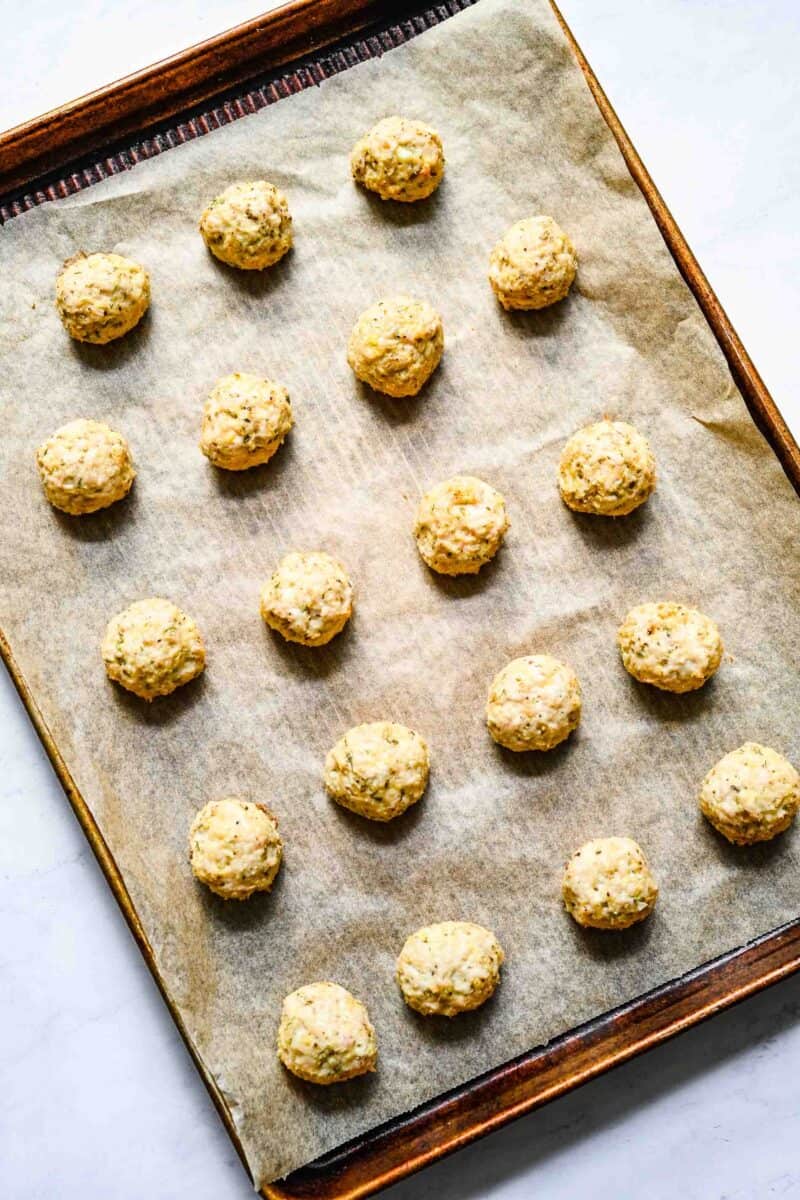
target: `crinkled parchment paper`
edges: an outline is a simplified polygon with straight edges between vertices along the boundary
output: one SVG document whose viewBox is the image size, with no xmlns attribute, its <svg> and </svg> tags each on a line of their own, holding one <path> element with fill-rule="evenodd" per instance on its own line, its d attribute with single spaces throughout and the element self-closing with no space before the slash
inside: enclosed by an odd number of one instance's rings
<svg viewBox="0 0 800 1200">
<path fill-rule="evenodd" d="M 1 624 L 55 739 L 123 874 L 166 985 L 200 1054 L 228 1098 L 255 1180 L 269 1181 L 362 1131 L 794 916 L 800 907 L 797 830 L 758 850 L 730 849 L 697 815 L 696 794 L 703 775 L 723 753 L 752 737 L 799 759 L 797 658 L 800 504 L 750 417 L 703 318 L 673 264 L 544 0 L 485 0 L 405 47 L 60 203 L 46 204 L 2 229 Z M 392 965 L 405 936 L 423 923 L 463 917 L 494 928 L 508 954 L 502 989 L 484 1010 L 450 1024 L 420 1019 L 402 1005 Z M 334 807 L 320 786 L 324 753 L 351 724 L 386 717 L 417 727 L 431 743 L 434 767 L 428 796 L 396 825 L 379 828 Z M 367 1002 L 380 1039 L 377 1075 L 324 1093 L 288 1078 L 275 1059 L 275 1030 L 283 994 L 316 978 L 337 980 Z M 201 681 L 149 707 L 106 682 L 98 648 L 106 619 L 133 600 L 153 594 L 170 597 L 195 617 L 207 639 L 208 667 Z M 205 800 L 233 792 L 267 801 L 279 816 L 287 853 L 274 893 L 242 905 L 220 901 L 193 883 L 186 860 L 187 825 Z M 650 436 L 661 470 L 658 492 L 638 515 L 618 521 L 575 517 L 559 502 L 554 471 L 566 436 L 606 412 L 630 419 Z M 614 630 L 630 605 L 659 597 L 693 603 L 718 619 L 729 652 L 716 680 L 699 693 L 678 698 L 636 685 L 620 667 Z M 359 386 L 345 365 L 345 339 L 358 312 L 378 297 L 398 290 L 429 298 L 444 314 L 444 363 L 418 400 L 389 401 Z M 572 662 L 584 684 L 584 721 L 567 745 L 547 755 L 514 755 L 495 748 L 484 729 L 484 698 L 491 675 L 513 655 L 547 650 Z M 496 563 L 467 581 L 435 578 L 418 558 L 410 528 L 420 490 L 459 471 L 476 473 L 505 493 L 513 526 Z M 35 446 L 60 424 L 81 414 L 109 421 L 130 439 L 139 472 L 130 500 L 96 517 L 62 518 L 44 503 L 34 464 Z M 630 834 L 644 845 L 662 889 L 654 918 L 623 936 L 581 933 L 560 908 L 562 860 L 587 837 Z M 244 475 L 217 473 L 197 450 L 201 404 L 218 376 L 240 368 L 284 380 L 293 398 L 297 427 L 272 464 Z M 115 249 L 145 263 L 152 275 L 153 307 L 140 329 L 115 346 L 80 348 L 64 335 L 51 302 L 57 266 L 78 249 Z M 347 632 L 319 651 L 287 646 L 260 622 L 258 588 L 288 548 L 326 548 L 345 562 L 357 588 L 357 613 Z M 210 258 L 195 228 L 202 206 L 231 180 L 267 176 L 289 194 L 297 245 L 285 262 L 262 275 L 230 272 Z M 578 283 L 568 301 L 538 314 L 505 315 L 485 281 L 489 248 L 509 223 L 536 211 L 554 214 L 580 248 Z M 396 111 L 427 119 L 442 132 L 448 161 L 445 184 L 427 205 L 385 205 L 352 186 L 349 147 L 373 120 Z"/>
</svg>

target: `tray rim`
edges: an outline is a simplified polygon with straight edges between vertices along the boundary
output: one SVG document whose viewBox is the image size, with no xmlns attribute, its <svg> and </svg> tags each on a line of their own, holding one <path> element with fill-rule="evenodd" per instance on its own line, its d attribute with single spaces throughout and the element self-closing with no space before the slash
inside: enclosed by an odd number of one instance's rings
<svg viewBox="0 0 800 1200">
<path fill-rule="evenodd" d="M 800 916 L 591 1021 L 376 1129 L 260 1191 L 265 1200 L 360 1200 L 717 1013 L 800 969 Z M 407 0 L 292 0 L 288 3 L 0 135 L 0 192 L 38 181 L 40 171 L 66 167 L 74 155 L 181 113 L 187 106 L 208 100 L 252 78 L 261 70 L 280 66 L 390 17 L 401 19 L 417 9 Z M 675 261 L 720 346 L 751 415 L 800 496 L 800 449 L 554 0 L 549 1 L 567 42 Z M 0 654 L 143 957 L 248 1174 L 242 1145 L 223 1095 L 197 1053 L 175 1003 L 157 969 L 153 952 L 116 862 L 71 775 L 0 628 Z M 40 149 L 49 128 L 56 131 L 45 160 Z M 431 7 L 449 17 L 453 11 L 442 3 Z"/>
</svg>

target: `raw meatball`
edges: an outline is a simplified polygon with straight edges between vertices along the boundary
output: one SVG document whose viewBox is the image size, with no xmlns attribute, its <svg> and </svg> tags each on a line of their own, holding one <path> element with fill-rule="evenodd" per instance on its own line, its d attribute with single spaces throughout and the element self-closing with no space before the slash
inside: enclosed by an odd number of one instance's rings
<svg viewBox="0 0 800 1200">
<path fill-rule="evenodd" d="M 513 751 L 549 750 L 565 740 L 578 725 L 581 713 L 581 690 L 578 678 L 571 667 L 549 655 L 519 657 L 507 664 L 495 677 L 489 690 L 486 713 L 488 727 L 493 740 Z"/>
<path fill-rule="evenodd" d="M 396 296 L 379 301 L 363 312 L 355 324 L 348 343 L 347 361 L 357 377 L 375 390 L 396 398 L 416 395 L 427 381 L 439 363 L 444 349 L 444 338 L 441 318 L 429 303 L 404 296 Z"/>
<path fill-rule="evenodd" d="M 626 837 L 610 837 L 589 841 L 573 854 L 565 867 L 562 886 L 564 903 L 568 912 L 580 925 L 601 929 L 623 929 L 645 919 L 654 908 L 659 891 L 642 850 L 635 841 Z"/>
<path fill-rule="evenodd" d="M 625 669 L 638 680 L 671 692 L 682 693 L 698 689 L 715 673 L 721 662 L 723 645 L 715 622 L 697 610 L 670 602 L 642 604 L 631 609 L 618 631 L 618 643 Z"/>
<path fill-rule="evenodd" d="M 504 953 L 493 933 L 479 925 L 468 922 L 450 921 L 421 928 L 407 939 L 397 960 L 396 975 L 405 1002 L 412 1008 L 425 1015 L 435 1014 L 450 1017 L 478 1008 L 493 994 L 500 981 L 500 968 L 504 960 Z"/>
<path fill-rule="evenodd" d="M 216 384 L 204 406 L 200 447 L 208 459 L 219 468 L 237 471 L 266 463 L 275 453 L 294 424 L 288 391 L 278 384 L 250 374 L 237 372 L 221 378 Z"/>
<path fill-rule="evenodd" d="M 353 727 L 341 738 L 326 756 L 324 777 L 325 785 L 332 798 L 344 807 L 365 817 L 379 821 L 387 821 L 400 815 L 421 798 L 427 786 L 429 771 L 428 747 L 420 735 L 403 725 L 381 721 Z"/>
<path fill-rule="evenodd" d="M 495 556 L 509 526 L 504 497 L 488 484 L 473 476 L 457 475 L 438 484 L 422 497 L 417 510 L 414 533 L 420 555 L 428 566 L 439 573 L 453 575 L 476 573 Z"/>
<path fill-rule="evenodd" d="M 275 817 L 264 805 L 232 797 L 207 803 L 197 814 L 190 829 L 189 840 L 190 864 L 195 877 L 220 896 L 227 899 L 245 900 L 258 891 L 269 891 L 280 867 L 282 856 L 282 842 Z"/>
<path fill-rule="evenodd" d="M 518 222 L 510 227 L 492 251 L 490 258 L 489 281 L 496 296 L 505 309 L 540 309 L 562 300 L 568 294 L 577 270 L 577 253 L 571 240 L 550 216 L 535 216 Z"/>
<path fill-rule="evenodd" d="M 567 441 L 561 457 L 559 469 L 559 488 L 562 499 L 569 508 L 579 512 L 615 517 L 629 514 L 646 501 L 656 487 L 656 464 L 648 442 L 634 427 L 626 422 L 605 420 L 580 429 Z"/>
<path fill-rule="evenodd" d="M 376 1070 L 377 1046 L 374 1029 L 369 1019 L 366 1007 L 348 991 L 335 983 L 324 981 L 303 986 L 284 999 L 278 1033 L 278 1057 L 285 1067 L 295 1075 L 310 1082 L 327 1086 Z"/>
<path fill-rule="evenodd" d="M 215 257 L 232 267 L 248 270 L 260 270 L 271 266 L 283 257 L 292 246 L 292 221 L 285 195 L 272 184 L 263 180 L 233 183 L 211 202 L 201 215 L 199 229 L 206 244 Z"/>
<path fill-rule="evenodd" d="M 723 757 L 712 769 L 703 781 L 699 798 L 700 809 L 714 827 L 730 841 L 742 845 L 768 840 L 788 828 L 800 807 L 800 775 L 788 761 L 774 750 L 753 742 L 748 742 Z"/>
<path fill-rule="evenodd" d="M 79 341 L 97 344 L 104 344 L 123 336 L 138 324 L 150 304 L 150 283 L 147 271 L 136 262 L 114 253 L 94 253 L 87 255 L 81 252 L 66 261 L 56 281 L 56 305 L 62 322 L 69 335 Z"/>
<path fill-rule="evenodd" d="M 343 566 L 325 552 L 291 552 L 284 557 L 261 591 L 261 614 L 265 622 L 288 640 L 308 646 L 323 646 L 343 629 L 353 610 L 353 593 L 351 583 Z"/>
<path fill-rule="evenodd" d="M 420 122 L 393 115 L 380 121 L 356 143 L 351 153 L 351 169 L 354 180 L 385 199 L 409 202 L 424 199 L 436 190 L 443 177 L 445 163 L 440 136 L 436 131 Z"/>
<path fill-rule="evenodd" d="M 126 439 L 106 424 L 92 420 L 77 419 L 61 427 L 37 449 L 36 460 L 46 497 L 55 508 L 72 515 L 88 514 L 109 506 L 127 495 L 136 476 Z"/>
<path fill-rule="evenodd" d="M 194 621 L 173 603 L 163 598 L 149 598 L 134 603 L 109 621 L 102 644 L 101 651 L 108 676 L 128 690 L 149 701 L 158 696 L 168 695 L 200 674 L 205 666 L 205 651 L 200 633 Z"/>
</svg>

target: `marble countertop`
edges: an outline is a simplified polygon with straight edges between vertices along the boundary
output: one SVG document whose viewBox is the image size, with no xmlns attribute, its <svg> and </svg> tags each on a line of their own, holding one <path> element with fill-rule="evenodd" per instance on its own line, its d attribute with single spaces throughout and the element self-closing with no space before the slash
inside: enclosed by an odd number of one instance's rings
<svg viewBox="0 0 800 1200">
<path fill-rule="evenodd" d="M 0 669 L 0 1193 L 12 1200 L 141 1200 L 238 1200 L 253 1192 L 76 822 L 7 675 Z M 647 0 L 562 0 L 560 6 L 796 436 L 800 436 L 800 339 L 800 239 L 798 228 L 800 117 L 800 7 L 795 0 Z M 593 1200 L 621 1200 L 646 1193 L 648 1200 L 721 1200 L 800 1195 L 797 1137 L 800 1129 L 800 978 L 796 976 L 389 1191 L 392 1200 L 502 1200 L 592 1195 Z M 77 1 L 57 9 L 50 0 L 28 0 L 4 11 L 4 87 L 0 96 L 1 129 L 268 8 L 262 0 L 208 0 L 201 10 L 190 0 Z"/>
</svg>

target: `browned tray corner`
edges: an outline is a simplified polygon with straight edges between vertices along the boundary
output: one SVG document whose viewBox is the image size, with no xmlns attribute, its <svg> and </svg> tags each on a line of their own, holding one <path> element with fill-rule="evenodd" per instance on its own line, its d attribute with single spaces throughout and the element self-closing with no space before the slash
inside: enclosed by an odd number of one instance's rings
<svg viewBox="0 0 800 1200">
<path fill-rule="evenodd" d="M 476 0 L 448 0 L 434 7 L 421 7 L 413 0 L 295 0 L 287 5 L 0 136 L 0 218 L 2 222 L 35 205 L 81 189 L 166 150 L 394 47 L 470 5 Z M 354 1200 L 371 1194 L 788 975 L 800 968 L 800 918 L 552 1041 L 371 1132 L 263 1190 L 268 1200 Z M 800 450 L 553 0 L 549 0 L 601 111 L 676 263 L 710 325 L 751 414 L 800 495 Z M 235 1125 L 220 1093 L 192 1049 L 178 1013 L 156 969 L 152 952 L 119 870 L 48 729 L 0 631 L 0 651 L 98 861 L 232 1139 L 241 1156 Z"/>
</svg>

